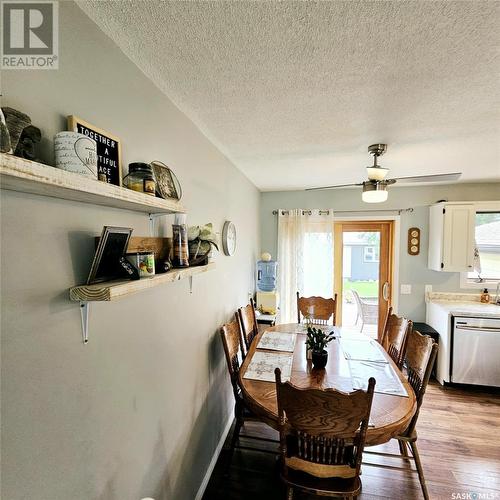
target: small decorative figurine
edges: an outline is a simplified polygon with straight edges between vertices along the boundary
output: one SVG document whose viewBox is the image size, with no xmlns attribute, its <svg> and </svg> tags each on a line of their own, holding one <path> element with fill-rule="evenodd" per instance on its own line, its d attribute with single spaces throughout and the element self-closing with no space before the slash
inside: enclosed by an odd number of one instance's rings
<svg viewBox="0 0 500 500">
<path fill-rule="evenodd" d="M 3 107 L 2 109 L 5 119 L 10 138 L 11 147 L 13 151 L 15 151 L 23 130 L 28 126 L 31 125 L 31 118 L 27 115 L 15 109 L 8 107 Z"/>
<path fill-rule="evenodd" d="M 166 258 L 161 264 L 161 266 L 158 272 L 161 273 L 170 271 L 173 267 L 172 263 L 170 258 Z"/>
<path fill-rule="evenodd" d="M 40 129 L 32 125 L 29 125 L 23 129 L 21 135 L 14 153 L 14 155 L 20 157 L 30 160 L 35 161 L 36 159 L 36 150 L 35 146 L 41 141 L 41 133 Z"/>
<path fill-rule="evenodd" d="M 3 112 L 0 107 L 0 152 L 5 153 L 12 153 L 10 138 L 8 130 Z"/>
</svg>

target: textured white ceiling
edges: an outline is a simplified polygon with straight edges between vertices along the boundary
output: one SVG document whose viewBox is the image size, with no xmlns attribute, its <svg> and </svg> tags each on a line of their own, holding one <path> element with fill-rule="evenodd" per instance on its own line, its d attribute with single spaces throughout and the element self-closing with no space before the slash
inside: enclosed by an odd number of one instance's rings
<svg viewBox="0 0 500 500">
<path fill-rule="evenodd" d="M 463 181 L 500 180 L 499 127 L 500 116 L 499 63 L 500 2 L 470 1 L 423 1 L 239 2 L 117 1 L 81 0 L 78 5 L 111 37 L 131 60 L 200 127 L 203 132 L 262 190 L 283 190 L 363 180 L 370 158 L 365 149 L 373 142 L 387 142 L 390 149 L 380 162 L 391 169 L 391 176 L 463 171 Z"/>
</svg>

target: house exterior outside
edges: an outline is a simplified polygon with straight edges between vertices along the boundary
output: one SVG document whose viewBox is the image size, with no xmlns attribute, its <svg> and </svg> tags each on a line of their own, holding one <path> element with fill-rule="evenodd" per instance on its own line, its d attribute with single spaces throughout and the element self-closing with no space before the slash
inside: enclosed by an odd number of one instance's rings
<svg viewBox="0 0 500 500">
<path fill-rule="evenodd" d="M 500 260 L 500 220 L 476 226 L 475 236 L 476 240 L 476 246 L 479 251 L 481 274 L 484 277 L 490 277 L 497 278 L 498 276 L 497 271 Z M 477 277 L 477 272 L 468 273 L 470 277 Z"/>
<path fill-rule="evenodd" d="M 351 281 L 374 281 L 378 280 L 379 272 L 379 241 L 370 241 L 365 235 L 365 233 L 348 233 L 344 233 L 343 258 L 343 276 Z"/>
</svg>

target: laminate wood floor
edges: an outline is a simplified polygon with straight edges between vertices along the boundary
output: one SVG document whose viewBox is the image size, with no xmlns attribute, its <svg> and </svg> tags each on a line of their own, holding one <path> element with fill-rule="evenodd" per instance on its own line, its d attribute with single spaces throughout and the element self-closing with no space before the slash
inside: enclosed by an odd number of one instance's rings
<svg viewBox="0 0 500 500">
<path fill-rule="evenodd" d="M 472 388 L 442 387 L 436 383 L 431 383 L 428 388 L 418 422 L 418 444 L 430 497 L 437 500 L 500 500 L 500 391 Z M 223 475 L 226 469 L 230 432 L 202 500 L 278 500 L 284 498 L 284 489 L 279 478 L 275 454 L 235 449 L 228 476 Z M 362 470 L 363 491 L 358 500 L 378 500 L 383 499 L 410 500 L 423 498 L 417 474 L 363 465 Z M 263 424 L 250 424 L 241 432 L 266 437 L 277 438 L 277 433 Z M 400 466 L 403 462 L 396 458 L 374 457 L 365 454 L 363 460 Z M 241 438 L 240 443 L 247 446 L 256 446 L 273 451 L 278 446 Z M 369 449 L 393 453 L 398 453 L 397 443 L 391 442 L 381 446 Z M 305 500 L 311 497 L 295 494 L 294 499 Z"/>
</svg>

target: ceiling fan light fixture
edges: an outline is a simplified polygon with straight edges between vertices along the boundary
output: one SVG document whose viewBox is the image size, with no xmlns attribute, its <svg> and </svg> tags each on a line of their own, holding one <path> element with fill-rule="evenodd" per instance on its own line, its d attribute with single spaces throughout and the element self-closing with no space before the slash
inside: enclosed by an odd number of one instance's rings
<svg viewBox="0 0 500 500">
<path fill-rule="evenodd" d="M 369 166 L 367 167 L 366 167 L 368 179 L 376 181 L 381 181 L 385 179 L 389 171 L 389 169 L 379 166 Z"/>
<path fill-rule="evenodd" d="M 387 186 L 385 183 L 373 182 L 365 182 L 363 184 L 362 201 L 368 203 L 379 203 L 384 202 L 388 199 L 388 195 Z"/>
<path fill-rule="evenodd" d="M 460 172 L 420 175 L 404 177 L 399 177 L 387 179 L 389 169 L 382 167 L 378 164 L 378 158 L 387 151 L 387 144 L 377 143 L 369 146 L 368 151 L 373 157 L 373 165 L 366 167 L 367 175 L 369 180 L 361 183 L 343 184 L 310 188 L 306 188 L 306 191 L 327 189 L 342 188 L 354 186 L 363 186 L 362 201 L 369 203 L 380 203 L 386 201 L 388 197 L 387 187 L 400 181 L 409 183 L 416 182 L 422 183 L 427 182 L 455 182 L 460 178 L 461 174 Z"/>
</svg>

